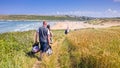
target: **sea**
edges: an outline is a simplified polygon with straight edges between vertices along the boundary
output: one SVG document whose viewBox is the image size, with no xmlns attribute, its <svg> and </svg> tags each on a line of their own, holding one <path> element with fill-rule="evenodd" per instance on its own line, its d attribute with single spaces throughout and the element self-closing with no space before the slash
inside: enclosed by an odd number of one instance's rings
<svg viewBox="0 0 120 68">
<path fill-rule="evenodd" d="M 42 21 L 0 21 L 0 33 L 13 32 L 17 32 L 18 31 L 22 32 L 23 31 L 36 30 L 40 27 L 42 26 Z M 57 23 L 53 21 L 49 21 L 47 22 L 50 26 L 51 24 L 51 27 Z"/>
</svg>

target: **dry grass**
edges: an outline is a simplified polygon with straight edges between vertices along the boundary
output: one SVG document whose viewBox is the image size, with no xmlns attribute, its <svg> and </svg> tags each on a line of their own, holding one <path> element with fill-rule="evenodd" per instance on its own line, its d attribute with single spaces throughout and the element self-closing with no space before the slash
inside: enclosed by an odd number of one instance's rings
<svg viewBox="0 0 120 68">
<path fill-rule="evenodd" d="M 73 66 L 77 68 L 119 68 L 120 64 L 120 27 L 111 27 L 113 28 L 101 29 L 85 29 L 77 31 L 72 32 L 67 36 L 68 42 L 69 40 L 70 46 L 74 49 L 71 49 L 71 57 L 72 55 L 71 59 L 75 59 L 73 60 L 75 61 L 71 60 Z"/>
</svg>

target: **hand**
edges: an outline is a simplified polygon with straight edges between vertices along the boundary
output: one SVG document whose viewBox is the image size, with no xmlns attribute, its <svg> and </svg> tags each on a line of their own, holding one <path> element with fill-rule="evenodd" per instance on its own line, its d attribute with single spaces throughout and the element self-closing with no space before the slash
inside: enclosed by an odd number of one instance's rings
<svg viewBox="0 0 120 68">
<path fill-rule="evenodd" d="M 50 42 L 49 45 L 51 45 Z"/>
</svg>

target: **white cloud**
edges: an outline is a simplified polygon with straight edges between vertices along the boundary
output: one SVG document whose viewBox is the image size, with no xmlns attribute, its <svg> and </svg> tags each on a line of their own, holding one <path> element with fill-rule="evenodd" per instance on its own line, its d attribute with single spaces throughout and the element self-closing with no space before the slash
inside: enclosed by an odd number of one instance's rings
<svg viewBox="0 0 120 68">
<path fill-rule="evenodd" d="M 120 0 L 112 0 L 115 2 L 120 2 Z"/>
<path fill-rule="evenodd" d="M 95 15 L 100 16 L 101 14 L 101 12 L 89 11 L 84 11 L 76 10 L 78 11 L 74 11 L 62 12 L 58 12 L 57 10 L 56 14 L 59 15 L 57 14 L 62 15 L 70 15 L 83 16 L 94 16 Z"/>
<path fill-rule="evenodd" d="M 113 14 L 114 13 L 118 13 L 118 11 L 117 10 L 113 10 L 109 8 L 106 12 L 108 12 Z"/>
<path fill-rule="evenodd" d="M 81 16 L 85 16 L 98 17 L 120 17 L 120 12 L 118 10 L 114 10 L 110 8 L 104 11 L 99 12 L 101 11 L 83 11 L 79 10 L 73 11 L 66 11 L 62 12 L 58 11 L 54 14 L 61 15 L 72 15 Z"/>
<path fill-rule="evenodd" d="M 105 16 L 110 17 L 120 17 L 120 12 L 118 10 L 108 9 L 107 9 L 104 14 Z"/>
</svg>

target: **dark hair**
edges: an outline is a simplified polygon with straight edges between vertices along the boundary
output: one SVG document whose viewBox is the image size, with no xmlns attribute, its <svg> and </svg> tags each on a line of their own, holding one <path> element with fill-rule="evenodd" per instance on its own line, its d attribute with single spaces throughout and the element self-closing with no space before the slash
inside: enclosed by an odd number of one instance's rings
<svg viewBox="0 0 120 68">
<path fill-rule="evenodd" d="M 48 23 L 47 27 L 50 31 L 50 25 Z"/>
</svg>

